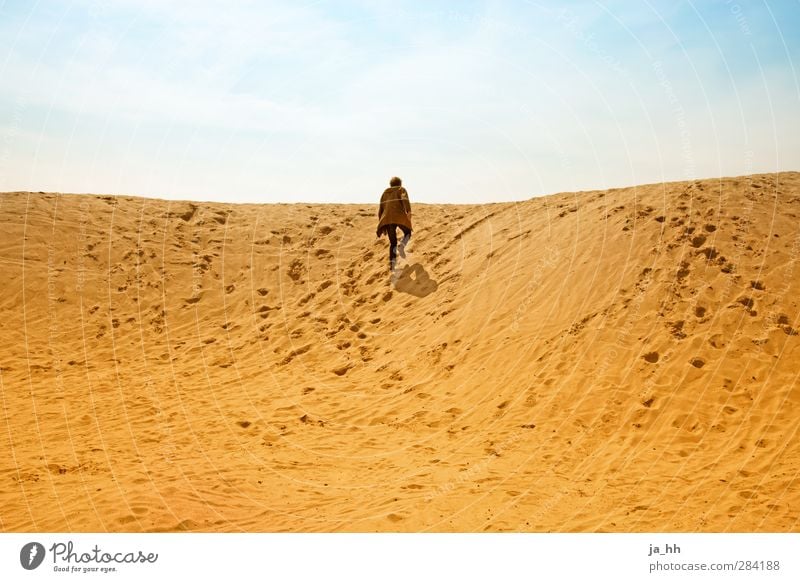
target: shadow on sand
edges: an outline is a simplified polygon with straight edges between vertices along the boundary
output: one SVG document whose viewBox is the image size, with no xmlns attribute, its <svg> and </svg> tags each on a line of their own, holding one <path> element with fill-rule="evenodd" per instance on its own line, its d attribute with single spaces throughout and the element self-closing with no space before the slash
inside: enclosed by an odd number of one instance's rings
<svg viewBox="0 0 800 582">
<path fill-rule="evenodd" d="M 424 297 L 436 291 L 438 287 L 438 283 L 430 277 L 424 268 L 420 263 L 414 263 L 416 264 L 404 267 L 395 281 L 394 288 L 399 292 L 405 293 L 419 297 Z"/>
</svg>

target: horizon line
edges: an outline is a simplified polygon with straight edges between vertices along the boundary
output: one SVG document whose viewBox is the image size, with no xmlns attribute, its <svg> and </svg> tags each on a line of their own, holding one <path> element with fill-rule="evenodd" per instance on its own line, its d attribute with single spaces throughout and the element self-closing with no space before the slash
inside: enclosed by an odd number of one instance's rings
<svg viewBox="0 0 800 582">
<path fill-rule="evenodd" d="M 780 170 L 772 172 L 763 172 L 723 176 L 686 178 L 682 180 L 666 180 L 655 182 L 648 182 L 584 190 L 568 190 L 531 195 L 527 198 L 515 200 L 493 201 L 470 203 L 436 202 L 414 201 L 412 196 L 412 204 L 418 205 L 441 206 L 478 206 L 527 202 L 534 199 L 569 194 L 579 194 L 631 189 L 648 186 L 677 184 L 682 183 L 717 181 L 762 176 L 777 176 L 781 174 L 798 174 L 800 170 Z M 372 202 L 329 202 L 307 201 L 278 201 L 258 202 L 224 201 L 202 199 L 170 198 L 157 195 L 119 193 L 107 192 L 69 192 L 25 190 L 10 190 L 0 192 L 0 196 L 12 194 L 25 194 L 71 196 L 109 197 L 131 199 L 152 200 L 166 202 L 179 202 L 201 204 L 252 205 L 307 205 L 311 206 L 328 205 L 372 205 Z"/>
</svg>

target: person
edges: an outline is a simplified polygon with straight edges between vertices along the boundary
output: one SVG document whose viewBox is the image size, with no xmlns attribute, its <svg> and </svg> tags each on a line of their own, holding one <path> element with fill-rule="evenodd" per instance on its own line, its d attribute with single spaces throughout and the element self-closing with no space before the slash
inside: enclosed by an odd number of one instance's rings
<svg viewBox="0 0 800 582">
<path fill-rule="evenodd" d="M 398 251 L 401 257 L 405 258 L 405 247 L 409 242 L 412 234 L 411 209 L 408 193 L 402 185 L 400 177 L 391 177 L 390 186 L 382 193 L 378 211 L 378 217 L 379 221 L 376 233 L 377 239 L 387 233 L 390 242 L 389 255 L 389 262 L 390 272 L 394 271 Z M 402 230 L 404 237 L 398 246 L 397 231 L 398 226 Z"/>
</svg>

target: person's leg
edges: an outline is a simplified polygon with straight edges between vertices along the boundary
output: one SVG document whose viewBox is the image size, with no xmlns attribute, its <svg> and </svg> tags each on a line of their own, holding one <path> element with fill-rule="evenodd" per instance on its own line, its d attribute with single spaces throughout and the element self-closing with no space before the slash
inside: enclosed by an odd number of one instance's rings
<svg viewBox="0 0 800 582">
<path fill-rule="evenodd" d="M 399 245 L 399 253 L 401 257 L 405 258 L 405 247 L 408 243 L 411 237 L 411 230 L 407 228 L 407 227 L 403 225 L 399 225 L 404 234 L 403 238 Z"/>
<path fill-rule="evenodd" d="M 396 257 L 397 238 L 396 237 L 396 225 L 388 225 L 387 230 L 387 234 L 389 239 L 390 247 L 389 252 L 390 268 L 394 268 Z"/>
</svg>

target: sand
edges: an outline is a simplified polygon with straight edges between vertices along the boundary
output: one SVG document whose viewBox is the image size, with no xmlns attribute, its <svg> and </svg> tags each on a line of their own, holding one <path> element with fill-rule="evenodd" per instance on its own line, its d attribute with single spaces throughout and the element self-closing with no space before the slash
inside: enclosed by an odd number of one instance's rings
<svg viewBox="0 0 800 582">
<path fill-rule="evenodd" d="M 517 203 L 414 206 L 415 234 L 396 281 L 389 278 L 386 239 L 375 240 L 376 205 L 230 204 L 181 202 L 129 197 L 14 192 L 0 195 L 0 308 L 0 380 L 2 384 L 0 531 L 471 531 L 595 532 L 600 531 L 800 532 L 799 425 L 800 173 L 782 173 L 553 195 Z"/>
</svg>

